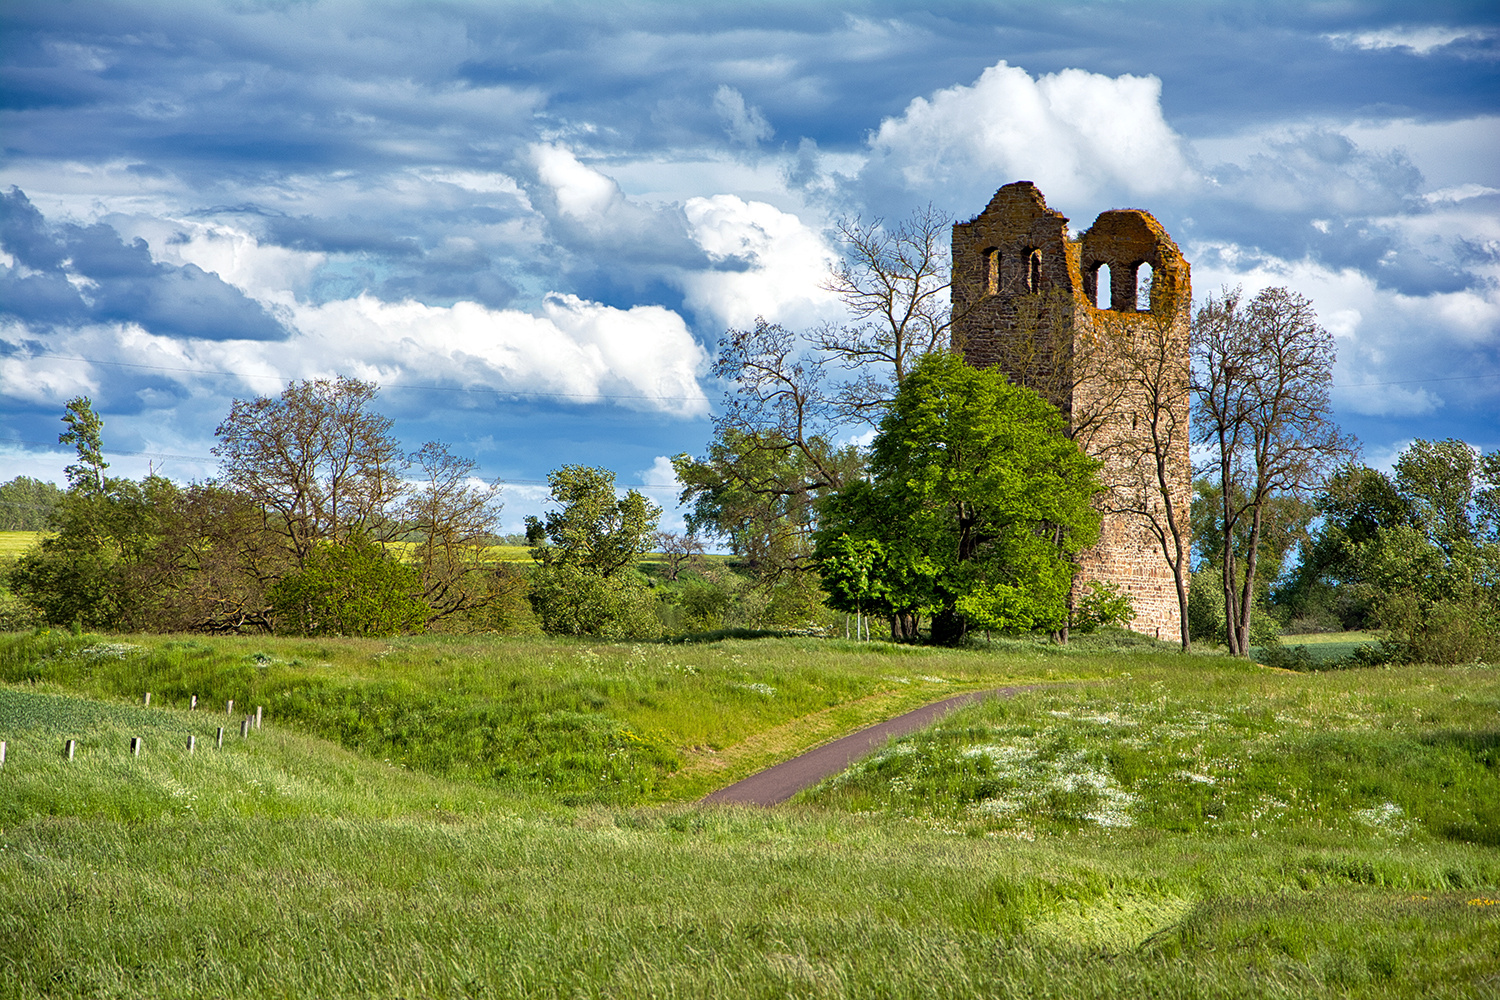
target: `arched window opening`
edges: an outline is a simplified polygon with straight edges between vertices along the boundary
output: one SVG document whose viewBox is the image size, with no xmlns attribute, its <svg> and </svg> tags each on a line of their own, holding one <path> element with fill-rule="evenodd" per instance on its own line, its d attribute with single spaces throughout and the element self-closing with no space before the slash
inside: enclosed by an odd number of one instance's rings
<svg viewBox="0 0 1500 1000">
<path fill-rule="evenodd" d="M 985 295 L 999 295 L 1001 284 L 1001 254 L 999 250 L 993 248 L 985 251 Z"/>
<path fill-rule="evenodd" d="M 1151 310 L 1151 300 L 1152 284 L 1154 280 L 1154 270 L 1149 263 L 1144 263 L 1138 266 L 1136 277 L 1136 286 L 1135 307 L 1136 311 L 1147 312 Z"/>
<path fill-rule="evenodd" d="M 1111 305 L 1111 273 L 1109 264 L 1100 264 L 1093 270 L 1093 305 L 1099 309 L 1108 309 Z"/>
<path fill-rule="evenodd" d="M 1039 250 L 1032 250 L 1027 253 L 1025 278 L 1027 290 L 1032 292 L 1039 291 L 1041 287 L 1041 255 Z"/>
</svg>

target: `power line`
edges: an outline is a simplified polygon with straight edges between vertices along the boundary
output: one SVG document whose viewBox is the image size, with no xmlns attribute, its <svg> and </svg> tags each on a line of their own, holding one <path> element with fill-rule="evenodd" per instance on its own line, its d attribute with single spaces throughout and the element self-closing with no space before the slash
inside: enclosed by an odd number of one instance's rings
<svg viewBox="0 0 1500 1000">
<path fill-rule="evenodd" d="M 1494 378 L 1500 377 L 1500 373 L 1427 378 L 1380 382 L 1349 384 L 1333 384 L 1330 388 L 1341 389 L 1368 387 L 1377 387 L 1440 382 Z"/>
<path fill-rule="evenodd" d="M 568 393 L 410 383 L 391 382 L 378 384 L 383 388 L 493 395 L 559 399 L 689 401 L 705 398 L 702 394 L 689 396 L 648 395 L 642 394 Z M 195 368 L 182 368 L 95 359 L 38 352 L 20 360 L 42 358 L 159 372 L 265 380 L 283 383 L 291 380 L 279 375 L 268 375 Z M 1330 388 L 1341 389 L 1375 387 L 1500 378 L 1498 373 L 1494 373 L 1344 384 L 1334 383 Z"/>
<path fill-rule="evenodd" d="M 218 458 L 210 456 L 190 456 L 109 448 L 102 453 L 107 457 L 114 456 L 142 457 L 193 462 L 217 462 Z M 510 485 L 546 486 L 550 484 L 544 479 L 520 479 L 500 478 L 487 481 Z M 47 448 L 57 448 L 53 443 L 19 439 L 0 440 L 0 446 L 8 445 L 24 445 Z M 617 486 L 642 489 L 677 489 L 671 484 L 633 482 L 635 483 L 616 483 Z"/>
<path fill-rule="evenodd" d="M 382 388 L 405 389 L 505 396 L 518 396 L 540 398 L 599 400 L 644 400 L 685 402 L 705 399 L 705 395 L 685 396 L 542 392 L 535 391 L 390 382 L 377 384 Z M 181 368 L 94 359 L 45 353 L 37 353 L 21 360 L 42 358 L 150 371 L 275 381 L 281 384 L 290 380 L 280 375 L 267 375 L 193 368 Z"/>
</svg>

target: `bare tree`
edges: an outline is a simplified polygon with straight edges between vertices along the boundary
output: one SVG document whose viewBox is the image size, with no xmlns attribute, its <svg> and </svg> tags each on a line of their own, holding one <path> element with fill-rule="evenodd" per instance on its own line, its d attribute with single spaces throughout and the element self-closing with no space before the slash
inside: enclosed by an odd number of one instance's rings
<svg viewBox="0 0 1500 1000">
<path fill-rule="evenodd" d="M 1192 327 L 1195 443 L 1211 446 L 1212 455 L 1200 470 L 1215 477 L 1221 490 L 1220 533 L 1228 645 L 1231 655 L 1247 656 L 1257 556 L 1265 507 L 1276 496 L 1302 497 L 1319 484 L 1333 467 L 1355 454 L 1354 440 L 1341 434 L 1332 418 L 1328 392 L 1335 359 L 1334 339 L 1319 323 L 1309 299 L 1280 287 L 1263 290 L 1245 304 L 1240 289 L 1226 289 L 1199 309 Z M 1237 565 L 1234 536 L 1246 520 L 1249 526 L 1243 568 Z"/>
<path fill-rule="evenodd" d="M 930 205 L 892 228 L 855 218 L 840 220 L 836 231 L 845 253 L 823 286 L 839 295 L 850 313 L 847 322 L 823 325 L 805 336 L 759 318 L 751 330 L 729 330 L 713 373 L 728 385 L 708 458 L 679 457 L 673 461 L 684 487 L 681 502 L 694 505 L 692 525 L 730 538 L 737 552 L 749 556 L 764 577 L 812 566 L 810 536 L 815 498 L 843 486 L 863 468 L 856 449 L 833 444 L 849 423 L 877 424 L 907 371 L 922 355 L 945 346 L 950 324 L 948 293 L 950 220 Z"/>
<path fill-rule="evenodd" d="M 682 570 L 692 565 L 702 557 L 706 550 L 704 544 L 691 532 L 683 534 L 658 531 L 656 535 L 656 542 L 663 554 L 667 564 L 666 579 L 676 581 Z"/>
<path fill-rule="evenodd" d="M 837 468 L 826 460 L 826 450 L 817 444 L 830 438 L 836 427 L 821 368 L 816 359 L 805 356 L 800 338 L 785 327 L 758 319 L 752 331 L 729 330 L 712 373 L 734 387 L 726 393 L 721 414 L 715 420 L 717 435 L 722 441 L 736 434 L 757 436 L 759 447 L 798 455 L 807 466 L 812 488 L 841 486 Z"/>
<path fill-rule="evenodd" d="M 854 376 L 833 389 L 832 400 L 839 418 L 874 424 L 880 419 L 904 376 L 919 357 L 946 345 L 951 319 L 949 295 L 951 220 L 930 204 L 889 229 L 880 218 L 867 222 L 857 217 L 840 219 L 836 231 L 845 253 L 823 286 L 838 295 L 850 313 L 849 322 L 820 326 L 810 338 L 813 345 Z"/>
<path fill-rule="evenodd" d="M 405 490 L 402 476 L 406 463 L 398 442 L 391 434 L 392 421 L 368 408 L 378 390 L 374 384 L 343 377 L 293 382 L 278 396 L 234 401 L 229 414 L 215 431 L 221 442 L 212 452 L 221 459 L 224 484 L 243 492 L 268 513 L 268 524 L 287 538 L 298 566 L 302 566 L 319 539 L 345 540 L 352 532 L 369 532 L 385 539 L 399 527 L 390 512 Z"/>
<path fill-rule="evenodd" d="M 1100 312 L 1095 319 L 1096 328 L 1089 331 L 1096 357 L 1109 359 L 1109 365 L 1089 365 L 1096 370 L 1094 396 L 1110 400 L 1115 416 L 1107 425 L 1097 418 L 1090 431 L 1092 453 L 1102 461 L 1101 475 L 1107 488 L 1098 499 L 1103 513 L 1124 516 L 1142 527 L 1155 539 L 1173 576 L 1179 612 L 1181 649 L 1190 650 L 1188 587 L 1191 574 L 1191 494 L 1178 488 L 1189 468 L 1191 367 L 1188 358 L 1186 325 L 1167 312 L 1135 314 L 1127 322 L 1119 312 Z"/>
<path fill-rule="evenodd" d="M 482 577 L 486 562 L 486 547 L 500 517 L 499 483 L 477 481 L 475 460 L 453 455 L 446 444 L 430 441 L 408 458 L 422 474 L 405 499 L 402 509 L 404 528 L 417 534 L 413 556 L 421 575 L 424 598 L 433 610 L 429 621 L 436 621 L 481 606 L 488 599 L 488 587 Z"/>
</svg>

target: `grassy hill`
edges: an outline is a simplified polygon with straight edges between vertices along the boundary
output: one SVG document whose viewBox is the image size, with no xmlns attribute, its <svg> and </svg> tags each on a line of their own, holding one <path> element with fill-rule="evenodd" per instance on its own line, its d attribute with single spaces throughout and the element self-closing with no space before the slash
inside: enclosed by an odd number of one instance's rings
<svg viewBox="0 0 1500 1000">
<path fill-rule="evenodd" d="M 438 637 L 376 642 L 52 635 L 0 637 L 0 733 L 10 756 L 0 774 L 0 996 L 899 996 L 1484 996 L 1500 983 L 1500 674 L 1489 668 L 1401 668 L 1294 674 L 1104 638 L 1066 650 L 1019 642 L 960 652 L 804 639 L 733 640 L 693 645 L 625 645 Z M 1043 688 L 964 710 L 774 811 L 694 806 L 702 792 L 855 726 L 956 691 L 1022 680 Z M 213 731 L 258 702 L 269 708 L 265 728 L 214 748 Z M 62 739 L 78 740 L 76 760 L 61 758 Z"/>
</svg>

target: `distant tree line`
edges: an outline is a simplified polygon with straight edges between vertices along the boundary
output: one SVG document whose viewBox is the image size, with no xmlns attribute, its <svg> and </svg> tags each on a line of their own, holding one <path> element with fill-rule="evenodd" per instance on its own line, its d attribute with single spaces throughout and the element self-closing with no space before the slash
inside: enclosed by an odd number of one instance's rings
<svg viewBox="0 0 1500 1000">
<path fill-rule="evenodd" d="M 236 401 L 217 431 L 223 473 L 218 480 L 180 485 L 153 474 L 140 481 L 109 475 L 102 438 L 103 424 L 87 396 L 68 401 L 60 441 L 75 445 L 78 460 L 66 469 L 68 488 L 53 499 L 46 527 L 50 534 L 9 568 L 7 585 L 44 623 L 100 629 L 227 632 L 254 630 L 320 634 L 393 634 L 455 621 L 480 622 L 513 612 L 518 588 L 505 569 L 485 556 L 499 513 L 498 486 L 475 481 L 474 464 L 435 442 L 407 454 L 390 434 L 391 422 L 373 410 L 374 386 L 351 378 L 295 382 L 278 396 Z"/>
<path fill-rule="evenodd" d="M 47 529 L 54 511 L 64 492 L 54 484 L 24 476 L 19 476 L 0 485 L 0 531 L 42 531 Z"/>
</svg>

